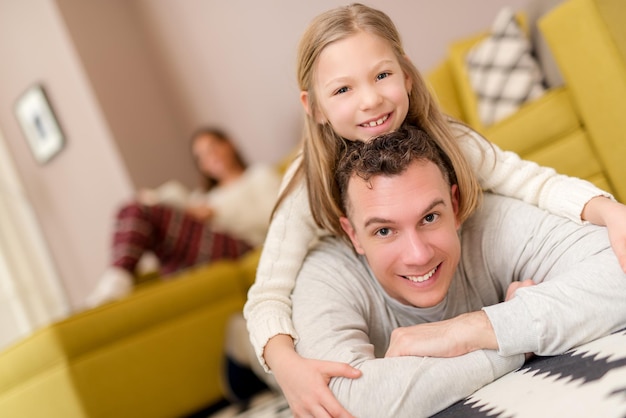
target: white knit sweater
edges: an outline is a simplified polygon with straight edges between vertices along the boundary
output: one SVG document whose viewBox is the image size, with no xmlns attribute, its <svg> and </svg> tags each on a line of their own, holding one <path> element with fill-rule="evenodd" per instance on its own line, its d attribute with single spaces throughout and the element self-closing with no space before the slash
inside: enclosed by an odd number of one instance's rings
<svg viewBox="0 0 626 418">
<path fill-rule="evenodd" d="M 271 222 L 260 259 L 255 282 L 249 291 L 244 310 L 251 341 L 260 362 L 268 370 L 263 357 L 263 350 L 270 338 L 279 334 L 289 335 L 297 342 L 298 337 L 291 318 L 291 296 L 297 274 L 309 249 L 320 237 L 330 234 L 316 225 L 312 217 L 305 183 L 301 183 L 282 203 Z M 613 197 L 584 180 L 557 174 L 554 169 L 540 166 L 535 163 L 520 159 L 517 154 L 502 150 L 482 138 L 475 132 L 460 123 L 453 123 L 452 127 L 459 140 L 459 144 L 470 165 L 475 168 L 477 178 L 484 190 L 519 199 L 556 214 L 581 223 L 580 216 L 585 204 L 595 196 Z M 300 160 L 296 160 L 289 169 L 283 181 L 284 186 L 293 174 Z"/>
</svg>

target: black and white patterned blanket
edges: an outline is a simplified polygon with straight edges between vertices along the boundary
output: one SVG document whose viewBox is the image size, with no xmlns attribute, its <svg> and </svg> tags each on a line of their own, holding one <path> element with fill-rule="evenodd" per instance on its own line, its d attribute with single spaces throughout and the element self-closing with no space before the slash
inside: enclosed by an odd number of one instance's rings
<svg viewBox="0 0 626 418">
<path fill-rule="evenodd" d="M 585 344 L 562 355 L 550 357 L 536 357 L 530 360 L 520 369 L 510 373 L 482 388 L 466 399 L 458 402 L 437 414 L 434 418 L 558 418 L 562 417 L 573 418 L 626 418 L 626 329 L 592 342 Z M 284 418 L 291 417 L 286 401 L 281 396 L 273 396 L 244 412 L 227 416 L 241 418 Z"/>
<path fill-rule="evenodd" d="M 498 418 L 579 417 L 626 418 L 626 329 L 583 345 L 562 355 L 550 357 L 537 357 L 530 360 L 519 370 L 508 374 L 477 391 L 472 395 L 435 415 L 436 418 L 478 418 L 483 417 Z"/>
</svg>

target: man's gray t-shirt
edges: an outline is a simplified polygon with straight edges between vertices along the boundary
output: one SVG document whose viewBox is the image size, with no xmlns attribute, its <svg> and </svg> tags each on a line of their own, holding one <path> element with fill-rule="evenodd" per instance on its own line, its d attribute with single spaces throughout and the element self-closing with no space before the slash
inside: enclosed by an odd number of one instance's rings
<svg viewBox="0 0 626 418">
<path fill-rule="evenodd" d="M 299 273 L 293 295 L 293 319 L 300 338 L 295 348 L 304 357 L 349 363 L 364 373 L 359 379 L 334 378 L 330 386 L 340 402 L 354 415 L 360 417 L 405 416 L 428 416 L 469 395 L 479 388 L 523 364 L 523 353 L 532 352 L 542 355 L 556 354 L 626 326 L 626 278 L 610 246 L 605 227 L 581 226 L 515 199 L 486 194 L 481 209 L 465 222 L 460 232 L 461 259 L 446 299 L 435 307 L 423 309 L 404 305 L 387 295 L 372 274 L 365 260 L 339 239 L 328 238 L 321 241 L 308 255 Z M 392 330 L 399 327 L 451 318 L 483 307 L 493 325 L 499 345 L 499 351 L 483 350 L 452 358 L 384 357 Z M 520 289 L 512 300 L 502 303 L 508 286 L 512 281 L 532 279 L 541 285 Z"/>
</svg>

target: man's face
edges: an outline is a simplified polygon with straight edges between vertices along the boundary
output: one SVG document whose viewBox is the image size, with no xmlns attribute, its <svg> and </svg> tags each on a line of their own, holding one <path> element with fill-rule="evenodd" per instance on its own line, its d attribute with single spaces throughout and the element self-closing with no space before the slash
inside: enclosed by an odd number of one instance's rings
<svg viewBox="0 0 626 418">
<path fill-rule="evenodd" d="M 403 174 L 395 176 L 374 176 L 368 182 L 354 175 L 348 184 L 349 219 L 341 217 L 341 225 L 350 238 L 357 252 L 365 256 L 376 278 L 389 295 L 404 304 L 423 308 L 435 306 L 445 298 L 460 258 L 460 241 L 457 233 L 460 223 L 457 217 L 458 210 L 457 185 L 450 187 L 446 182 L 440 169 L 431 161 L 414 161 Z"/>
</svg>

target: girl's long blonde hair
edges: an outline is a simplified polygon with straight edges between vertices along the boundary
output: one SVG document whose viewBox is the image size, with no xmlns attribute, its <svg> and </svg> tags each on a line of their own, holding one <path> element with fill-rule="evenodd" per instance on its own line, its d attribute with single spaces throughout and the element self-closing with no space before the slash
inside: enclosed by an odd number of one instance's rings
<svg viewBox="0 0 626 418">
<path fill-rule="evenodd" d="M 356 3 L 333 9 L 319 15 L 312 21 L 300 40 L 297 58 L 297 77 L 300 90 L 308 92 L 309 112 L 305 117 L 303 132 L 303 153 L 301 163 L 277 202 L 276 208 L 304 177 L 307 185 L 311 211 L 316 224 L 338 236 L 343 235 L 339 220 L 342 215 L 340 197 L 334 176 L 337 159 L 343 149 L 344 139 L 338 136 L 329 123 L 320 124 L 316 122 L 317 102 L 313 86 L 317 61 L 326 46 L 362 31 L 375 35 L 388 42 L 406 75 L 410 78 L 412 87 L 409 93 L 409 107 L 405 123 L 421 128 L 437 141 L 444 152 L 449 156 L 457 176 L 460 195 L 459 218 L 462 223 L 480 203 L 481 190 L 473 171 L 464 157 L 450 128 L 450 119 L 441 112 L 419 72 L 406 56 L 396 27 L 384 12 Z"/>
</svg>

